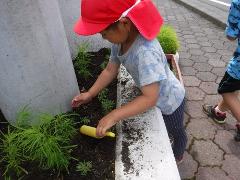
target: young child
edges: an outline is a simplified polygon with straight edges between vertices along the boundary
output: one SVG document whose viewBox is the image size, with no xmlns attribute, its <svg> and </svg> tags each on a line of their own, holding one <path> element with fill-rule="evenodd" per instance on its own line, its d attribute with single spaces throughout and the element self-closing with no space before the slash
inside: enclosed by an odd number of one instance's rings
<svg viewBox="0 0 240 180">
<path fill-rule="evenodd" d="M 238 94 L 237 91 L 240 90 L 240 38 L 239 40 L 240 34 L 240 0 L 233 0 L 230 9 L 228 17 L 227 26 L 225 32 L 228 39 L 232 41 L 238 39 L 238 44 L 237 48 L 234 53 L 233 56 L 228 65 L 225 74 L 220 83 L 218 89 L 218 93 L 221 94 L 223 99 L 215 106 L 209 105 L 203 105 L 203 109 L 205 113 L 218 123 L 221 124 L 225 123 L 226 113 L 227 109 L 231 111 L 233 115 L 238 121 L 236 125 L 237 129 L 235 139 L 236 141 L 240 141 L 240 102 L 238 98 Z"/>
<path fill-rule="evenodd" d="M 172 135 L 174 139 L 173 151 L 177 161 L 181 161 L 186 145 L 187 139 L 183 124 L 184 104 L 184 100 L 185 92 L 183 87 L 169 68 L 166 58 L 158 41 L 155 39 L 163 22 L 162 18 L 156 8 L 150 0 L 121 0 L 82 0 L 81 8 L 82 15 L 73 30 L 80 35 L 88 35 L 100 33 L 103 38 L 113 43 L 109 62 L 107 66 L 102 72 L 92 87 L 86 92 L 80 94 L 73 98 L 72 103 L 72 107 L 77 107 L 82 104 L 89 102 L 94 97 L 113 80 L 117 76 L 120 64 L 123 64 L 131 75 L 137 85 L 141 90 L 142 94 L 127 104 L 114 110 L 101 119 L 97 127 L 97 136 L 104 136 L 107 130 L 121 120 L 140 113 L 156 105 L 162 112 L 168 133 Z"/>
</svg>

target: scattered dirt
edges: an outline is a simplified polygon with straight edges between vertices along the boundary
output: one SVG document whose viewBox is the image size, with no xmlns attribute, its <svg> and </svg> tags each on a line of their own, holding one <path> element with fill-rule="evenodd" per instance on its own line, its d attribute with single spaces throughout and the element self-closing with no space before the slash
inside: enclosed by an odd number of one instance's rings
<svg viewBox="0 0 240 180">
<path fill-rule="evenodd" d="M 133 145 L 137 143 L 141 143 L 145 137 L 144 136 L 144 131 L 145 133 L 144 127 L 139 128 L 139 126 L 134 126 L 133 123 L 134 119 L 130 119 L 127 121 L 122 122 L 122 131 L 125 138 L 125 139 L 122 143 L 122 161 L 124 164 L 124 171 L 126 174 L 135 172 L 137 177 L 138 175 L 138 173 L 134 167 L 134 164 L 129 157 L 130 155 L 130 151 L 129 146 Z M 138 149 L 134 149 L 134 150 L 141 151 L 141 146 L 139 146 Z"/>
<path fill-rule="evenodd" d="M 75 138 L 74 138 L 72 143 L 78 145 L 72 153 L 72 156 L 82 161 L 92 161 L 92 171 L 85 176 L 81 176 L 79 172 L 76 169 L 76 164 L 79 163 L 75 160 L 71 160 L 69 168 L 69 173 L 65 172 L 59 174 L 53 171 L 42 171 L 38 170 L 38 166 L 33 164 L 29 164 L 25 167 L 30 173 L 29 175 L 24 177 L 24 179 L 29 180 L 56 180 L 54 179 L 63 180 L 114 180 L 115 178 L 115 138 L 108 138 L 96 139 L 82 135 L 79 132 Z M 92 57 L 90 69 L 92 75 L 93 76 L 86 80 L 82 78 L 77 75 L 77 78 L 80 90 L 88 89 L 91 87 L 102 70 L 100 66 L 104 59 L 109 53 L 109 49 L 102 49 L 98 52 L 92 52 Z M 96 97 L 89 103 L 74 110 L 74 112 L 78 113 L 81 117 L 88 117 L 91 121 L 89 125 L 97 127 L 98 121 L 105 115 L 103 115 L 100 103 Z M 109 99 L 114 101 L 116 104 L 117 92 L 116 90 L 117 86 L 117 80 L 113 80 L 115 81 L 108 86 L 109 92 Z M 0 123 L 0 130 L 7 132 L 6 131 L 7 123 Z M 6 121 L 0 112 L 0 121 L 2 122 Z M 4 173 L 3 172 L 3 166 L 1 163 L 0 168 L 0 174 Z M 74 121 L 79 122 L 79 117 Z M 78 124 L 78 128 L 83 124 Z M 0 180 L 4 178 L 0 176 Z M 112 129 L 113 133 L 116 130 Z"/>
</svg>

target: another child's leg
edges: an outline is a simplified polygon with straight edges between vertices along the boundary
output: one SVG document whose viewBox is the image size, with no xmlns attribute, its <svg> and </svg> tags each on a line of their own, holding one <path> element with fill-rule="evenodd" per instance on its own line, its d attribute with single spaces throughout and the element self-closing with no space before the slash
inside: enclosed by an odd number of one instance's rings
<svg viewBox="0 0 240 180">
<path fill-rule="evenodd" d="M 224 113 L 225 112 L 228 110 L 230 110 L 229 106 L 228 106 L 227 102 L 224 101 L 224 97 L 223 96 L 223 100 L 219 102 L 216 108 L 215 109 L 219 110 L 219 111 Z M 231 92 L 231 94 L 234 93 L 232 94 L 236 97 L 236 101 L 237 99 L 240 104 L 240 101 L 238 99 L 238 93 L 236 90 L 235 92 Z"/>
<path fill-rule="evenodd" d="M 203 107 L 203 111 L 216 122 L 220 124 L 226 123 L 225 122 L 226 114 L 225 110 L 226 111 L 230 108 L 227 101 L 226 101 L 224 97 L 223 98 L 223 100 L 216 105 L 215 106 L 211 105 L 204 104 Z M 240 81 L 231 77 L 226 71 L 225 74 L 220 83 L 218 89 L 218 93 L 222 95 L 222 97 L 224 93 L 225 94 L 231 93 L 237 94 L 233 92 L 236 92 L 240 87 Z M 236 96 L 237 98 L 237 95 Z"/>
<path fill-rule="evenodd" d="M 183 123 L 184 117 L 184 100 L 182 103 L 174 113 L 170 115 L 163 115 L 163 117 L 169 136 L 170 134 L 173 136 L 174 140 L 173 147 L 173 151 L 174 155 L 177 160 L 182 158 L 184 152 L 186 147 L 187 142 L 187 138 L 185 130 Z"/>
<path fill-rule="evenodd" d="M 223 100 L 219 102 L 218 105 L 218 109 L 223 112 L 227 111 L 229 109 L 227 105 L 224 101 L 225 100 Z"/>
<path fill-rule="evenodd" d="M 236 134 L 234 138 L 236 141 L 240 141 L 240 107 L 239 109 L 240 105 L 240 100 L 238 98 L 238 94 L 236 91 L 231 93 L 226 93 L 222 94 L 223 100 L 224 98 L 224 103 L 227 104 L 228 107 L 231 112 L 238 122 L 236 125 L 237 131 L 236 129 Z"/>
<path fill-rule="evenodd" d="M 237 92 L 233 92 L 231 93 L 226 93 L 222 94 L 223 100 L 224 98 L 224 103 L 227 104 L 228 108 L 232 113 L 233 115 L 240 124 L 240 101 L 239 101 Z"/>
</svg>

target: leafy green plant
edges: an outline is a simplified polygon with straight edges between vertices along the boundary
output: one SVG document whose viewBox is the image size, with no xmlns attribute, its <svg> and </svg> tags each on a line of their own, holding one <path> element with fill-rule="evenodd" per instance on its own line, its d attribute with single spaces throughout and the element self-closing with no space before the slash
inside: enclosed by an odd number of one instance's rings
<svg viewBox="0 0 240 180">
<path fill-rule="evenodd" d="M 114 102 L 110 100 L 109 100 L 107 96 L 108 96 L 108 89 L 105 89 L 103 90 L 99 93 L 98 98 L 101 103 L 102 109 L 103 107 L 104 114 L 106 114 L 110 112 L 113 108 L 114 106 Z"/>
<path fill-rule="evenodd" d="M 82 162 L 79 162 L 76 167 L 76 171 L 79 171 L 81 175 L 85 176 L 85 174 L 86 176 L 88 172 L 91 172 L 92 168 L 92 163 L 90 161 L 84 162 L 86 161 Z"/>
<path fill-rule="evenodd" d="M 157 37 L 157 38 L 160 43 L 165 54 L 176 54 L 176 53 L 180 46 L 179 41 L 177 37 L 177 35 L 173 27 L 172 27 L 168 25 L 163 25 L 165 26 L 162 26 L 160 31 Z"/>
<path fill-rule="evenodd" d="M 6 176 L 5 175 L 4 180 L 11 180 L 11 177 L 10 176 Z M 20 177 L 19 180 L 21 179 Z"/>
<path fill-rule="evenodd" d="M 74 159 L 70 154 L 75 146 L 71 144 L 71 140 L 77 131 L 74 127 L 74 123 L 72 119 L 72 114 L 63 114 L 55 116 L 48 114 L 41 114 L 38 118 L 40 124 L 29 126 L 20 126 L 18 125 L 9 127 L 8 132 L 1 137 L 2 145 L 0 147 L 3 157 L 0 161 L 1 162 L 6 165 L 4 175 L 8 176 L 12 171 L 15 172 L 18 177 L 24 173 L 27 174 L 28 172 L 21 166 L 26 161 L 30 163 L 33 162 L 38 163 L 40 169 L 53 169 L 59 171 L 63 169 L 67 170 L 69 163 L 70 159 Z M 19 113 L 17 119 L 19 120 L 18 124 L 23 124 L 19 121 L 25 122 L 30 117 L 30 113 L 25 109 Z"/>
<path fill-rule="evenodd" d="M 89 124 L 90 123 L 90 119 L 86 117 L 84 117 L 80 119 L 80 122 L 84 124 Z"/>
<path fill-rule="evenodd" d="M 113 108 L 114 106 L 114 102 L 110 100 L 107 99 L 101 102 L 103 108 L 104 114 L 106 114 L 110 112 Z"/>
<path fill-rule="evenodd" d="M 105 57 L 103 62 L 100 66 L 102 70 L 105 69 L 108 63 L 109 59 L 109 55 L 108 53 Z"/>
<path fill-rule="evenodd" d="M 106 61 L 105 59 L 102 64 L 100 66 L 102 70 L 105 69 L 108 63 L 107 59 Z"/>
<path fill-rule="evenodd" d="M 31 118 L 32 118 L 28 108 L 27 106 L 24 106 L 21 110 L 17 112 L 16 119 L 16 125 L 20 127 L 21 125 L 21 127 L 25 127 L 29 126 Z"/>
<path fill-rule="evenodd" d="M 21 165 L 21 164 L 25 159 L 23 156 L 23 155 L 19 146 L 18 145 L 20 142 L 18 138 L 19 137 L 19 133 L 17 132 L 11 132 L 10 127 L 8 127 L 8 132 L 5 134 L 2 133 L 2 136 L 0 140 L 3 142 L 0 147 L 1 153 L 5 155 L 0 160 L 0 161 L 6 164 L 5 170 L 3 174 L 3 176 L 8 177 L 8 173 L 12 171 L 15 172 L 18 177 L 23 173 L 28 174 L 27 170 L 24 169 Z"/>
<path fill-rule="evenodd" d="M 90 77 L 91 76 L 92 76 L 89 70 L 89 67 L 91 55 L 87 52 L 88 45 L 86 44 L 81 44 L 83 45 L 79 46 L 77 55 L 74 60 L 74 65 L 75 69 L 78 74 L 86 79 Z"/>
</svg>

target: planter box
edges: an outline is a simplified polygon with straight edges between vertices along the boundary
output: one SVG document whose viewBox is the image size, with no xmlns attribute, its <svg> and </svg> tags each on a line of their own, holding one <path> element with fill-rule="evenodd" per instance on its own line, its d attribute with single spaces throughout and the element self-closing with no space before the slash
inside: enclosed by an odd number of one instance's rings
<svg viewBox="0 0 240 180">
<path fill-rule="evenodd" d="M 117 125 L 117 131 L 118 133 L 116 147 L 115 174 L 115 180 L 120 180 L 180 180 L 180 176 L 178 170 L 172 150 L 168 135 L 160 109 L 154 107 L 144 113 L 131 117 L 124 121 L 119 122 Z M 139 90 L 136 86 L 131 76 L 127 72 L 125 68 L 121 66 L 118 78 L 118 98 L 117 102 L 118 106 L 122 106 L 140 94 Z"/>
<path fill-rule="evenodd" d="M 178 54 L 174 55 L 176 54 L 165 54 L 169 64 L 170 68 L 173 72 L 179 81 L 180 81 L 183 86 L 184 86 L 184 85 L 181 72 L 178 64 L 178 58 L 179 58 Z"/>
<path fill-rule="evenodd" d="M 78 134 L 73 140 L 73 144 L 77 144 L 78 146 L 72 153 L 73 157 L 78 157 L 80 161 L 91 161 L 93 166 L 93 170 L 85 176 L 76 171 L 76 164 L 79 163 L 75 160 L 71 160 L 69 167 L 69 173 L 65 172 L 61 173 L 62 178 L 71 179 L 80 179 L 84 180 L 95 179 L 126 180 L 124 179 L 139 180 L 150 180 L 163 179 L 180 180 L 179 173 L 175 161 L 164 122 L 160 110 L 155 107 L 146 112 L 136 116 L 129 118 L 130 119 L 117 124 L 116 155 L 116 160 L 114 151 L 115 143 L 115 139 L 104 138 L 100 140 Z M 121 70 L 119 74 L 119 81 L 117 90 L 118 94 L 117 102 L 118 106 L 122 105 L 130 101 L 140 93 L 136 87 L 130 75 L 121 66 Z M 102 116 L 101 114 L 97 113 L 101 108 L 99 102 L 94 100 L 91 102 L 73 111 L 81 115 L 74 121 L 79 122 L 81 117 L 87 116 L 91 121 L 89 125 L 96 126 L 98 121 Z M 106 57 L 104 50 L 92 54 L 96 59 L 91 59 L 91 64 L 96 66 L 92 67 L 93 72 L 94 70 L 93 76 L 86 80 L 80 76 L 77 77 L 80 89 L 89 89 L 96 79 L 95 79 L 101 70 L 96 67 L 100 67 L 101 61 Z M 39 168 L 30 164 L 29 173 L 26 178 L 32 179 L 37 177 L 40 179 L 58 178 L 59 174 L 50 170 L 43 171 L 39 170 L 33 171 Z M 181 73 L 176 60 L 176 56 L 172 55 L 167 55 L 167 56 L 171 69 L 177 72 L 179 80 L 182 82 Z M 110 91 L 112 100 L 116 98 L 115 91 L 116 84 L 114 82 Z M 4 130 L 7 131 L 7 127 L 1 125 L 0 130 Z M 3 174 L 3 164 L 0 165 L 0 173 Z M 4 119 L 0 114 L 0 121 Z M 81 127 L 80 122 L 76 126 Z M 114 171 L 114 164 L 115 166 L 115 174 Z M 1 174 L 0 179 L 2 178 Z"/>
<path fill-rule="evenodd" d="M 19 179 L 17 176 L 21 176 L 25 179 L 48 179 L 89 180 L 106 180 L 104 179 L 115 180 L 115 175 L 114 171 L 115 165 L 115 147 L 116 139 L 108 137 L 100 139 L 89 137 L 79 133 L 79 129 L 82 125 L 86 124 L 90 126 L 96 127 L 99 121 L 104 115 L 102 105 L 98 98 L 98 97 L 92 99 L 92 101 L 78 108 L 74 109 L 73 113 L 77 116 L 73 116 L 76 130 L 76 135 L 73 137 L 69 146 L 73 145 L 77 145 L 77 147 L 73 148 L 70 155 L 76 159 L 70 159 L 68 167 L 68 171 L 61 169 L 61 173 L 58 169 L 48 168 L 40 168 L 39 164 L 39 160 L 34 161 L 22 161 L 22 158 L 19 158 L 20 163 L 15 165 L 20 166 L 28 171 L 28 175 L 22 172 L 21 175 L 17 175 L 15 171 L 9 168 L 8 174 L 10 175 L 9 179 Z M 109 51 L 106 49 L 102 49 L 97 52 L 89 52 L 91 59 L 89 69 L 91 76 L 87 78 L 85 78 L 76 72 L 79 88 L 80 90 L 89 89 L 96 80 L 102 70 L 101 65 L 104 59 L 109 55 Z M 8 154 L 3 152 L 1 148 L 0 149 L 0 180 L 4 179 L 3 175 L 6 168 L 7 160 L 11 158 L 12 159 L 16 157 L 14 153 L 10 153 L 10 158 L 8 158 Z M 109 91 L 106 95 L 107 99 L 115 102 L 117 97 L 117 81 L 116 79 L 107 87 Z M 89 162 L 90 160 L 92 167 L 90 171 L 85 175 L 79 171 L 77 171 L 77 166 L 79 162 Z M 2 114 L 0 108 L 0 131 L 7 135 L 9 124 Z M 4 156 L 5 153 L 8 159 L 2 163 L 1 160 Z M 52 156 L 61 157 L 57 156 L 51 148 L 51 152 L 53 152 Z M 47 157 L 42 160 L 45 164 L 45 159 L 49 159 L 52 157 Z M 0 139 L 0 148 L 4 142 Z M 12 144 L 11 148 L 18 147 L 13 145 Z M 0 133 L 0 137 L 3 138 L 2 133 Z M 51 140 L 54 144 L 55 139 Z M 87 123 L 86 118 L 90 121 Z M 81 120 L 85 118 L 85 122 Z M 64 128 L 68 129 L 68 125 Z M 52 133 L 50 137 L 54 137 Z M 59 162 L 59 164 L 63 164 L 63 162 Z M 65 103 L 70 104 L 70 101 Z M 22 115 L 21 118 L 25 119 Z M 45 156 L 49 155 L 48 152 Z M 66 123 L 62 125 L 64 127 Z M 9 147 L 4 149 L 10 149 Z M 17 153 L 21 153 L 16 151 Z M 30 153 L 26 153 L 26 155 Z"/>
</svg>

